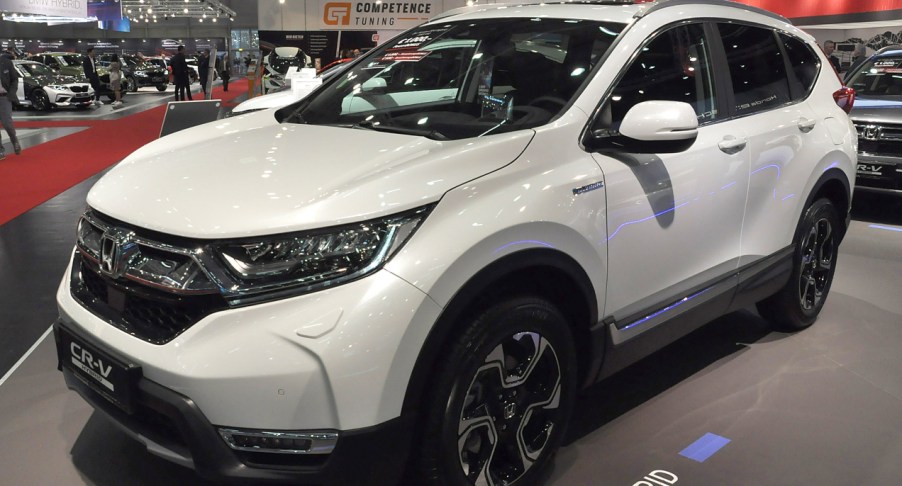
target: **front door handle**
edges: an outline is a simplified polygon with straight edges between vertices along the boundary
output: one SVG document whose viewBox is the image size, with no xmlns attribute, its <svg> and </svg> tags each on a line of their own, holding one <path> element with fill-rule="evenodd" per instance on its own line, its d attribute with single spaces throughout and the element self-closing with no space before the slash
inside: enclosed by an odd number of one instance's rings
<svg viewBox="0 0 902 486">
<path fill-rule="evenodd" d="M 732 136 L 728 136 L 718 143 L 718 146 L 724 153 L 732 155 L 741 151 L 745 148 L 748 142 L 747 138 L 737 138 Z"/>
<path fill-rule="evenodd" d="M 816 124 L 816 120 L 808 119 L 803 117 L 798 120 L 798 126 L 799 130 L 803 133 L 808 133 L 813 129 Z"/>
</svg>

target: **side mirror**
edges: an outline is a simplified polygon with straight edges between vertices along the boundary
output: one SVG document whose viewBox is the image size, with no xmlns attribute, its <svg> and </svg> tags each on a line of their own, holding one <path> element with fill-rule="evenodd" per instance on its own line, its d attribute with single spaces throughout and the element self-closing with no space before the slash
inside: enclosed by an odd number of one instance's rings
<svg viewBox="0 0 902 486">
<path fill-rule="evenodd" d="M 687 150 L 696 140 L 698 133 L 698 118 L 692 106 L 684 102 L 655 100 L 638 103 L 626 113 L 617 131 L 605 130 L 596 130 L 591 133 L 587 145 L 590 149 L 609 149 L 635 153 L 674 153 Z"/>
</svg>

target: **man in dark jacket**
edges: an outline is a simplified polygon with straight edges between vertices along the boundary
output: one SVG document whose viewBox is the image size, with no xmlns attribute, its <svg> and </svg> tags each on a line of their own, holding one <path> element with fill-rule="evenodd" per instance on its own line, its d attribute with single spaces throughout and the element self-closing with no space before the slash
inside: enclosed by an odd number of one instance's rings
<svg viewBox="0 0 902 486">
<path fill-rule="evenodd" d="M 94 105 L 100 105 L 104 104 L 100 100 L 100 81 L 96 69 L 95 56 L 93 47 L 89 47 L 87 50 L 83 60 L 83 68 L 85 76 L 88 80 L 95 92 L 95 98 Z"/>
<path fill-rule="evenodd" d="M 204 49 L 200 57 L 198 64 L 198 68 L 199 80 L 201 85 L 201 89 L 206 98 L 207 90 L 207 82 L 209 77 L 210 59 L 209 57 L 210 53 L 209 49 Z"/>
<path fill-rule="evenodd" d="M 184 53 L 184 46 L 179 45 L 177 54 L 170 59 L 170 64 L 172 68 L 173 79 L 175 84 L 175 101 L 192 100 L 189 75 L 188 70 L 190 69 L 187 64 Z"/>
<path fill-rule="evenodd" d="M 21 150 L 13 123 L 12 116 L 12 109 L 13 103 L 18 103 L 17 94 L 19 76 L 12 62 L 13 55 L 7 50 L 0 53 L 0 84 L 3 92 L 0 96 L 0 121 L 11 139 L 15 153 L 20 154 Z M 0 142 L 0 160 L 5 159 L 5 152 Z"/>
</svg>

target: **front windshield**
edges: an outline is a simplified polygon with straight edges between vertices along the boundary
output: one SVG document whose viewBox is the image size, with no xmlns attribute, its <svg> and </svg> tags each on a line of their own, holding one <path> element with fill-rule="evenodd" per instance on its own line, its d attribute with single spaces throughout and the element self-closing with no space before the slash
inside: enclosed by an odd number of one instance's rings
<svg viewBox="0 0 902 486">
<path fill-rule="evenodd" d="M 625 25 L 585 20 L 522 18 L 502 20 L 493 19 L 428 25 L 407 33 L 372 52 L 350 69 L 334 77 L 300 104 L 282 121 L 289 122 L 371 129 L 426 136 L 435 139 L 460 139 L 535 127 L 547 123 L 567 106 Z"/>
<path fill-rule="evenodd" d="M 869 60 L 862 65 L 849 79 L 848 86 L 852 87 L 858 95 L 873 96 L 902 95 L 902 57 L 894 58 L 883 57 Z"/>
<path fill-rule="evenodd" d="M 29 75 L 34 76 L 55 76 L 55 72 L 51 70 L 43 64 L 35 63 L 24 63 L 20 65 Z"/>
<path fill-rule="evenodd" d="M 81 60 L 80 56 L 72 55 L 64 55 L 56 57 L 63 66 L 81 66 Z"/>
</svg>

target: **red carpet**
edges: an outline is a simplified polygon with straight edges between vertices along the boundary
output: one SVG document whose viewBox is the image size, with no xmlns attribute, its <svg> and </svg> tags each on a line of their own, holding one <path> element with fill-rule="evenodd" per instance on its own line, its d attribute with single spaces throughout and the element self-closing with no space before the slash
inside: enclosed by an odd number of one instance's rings
<svg viewBox="0 0 902 486">
<path fill-rule="evenodd" d="M 7 149 L 7 158 L 0 162 L 0 226 L 116 163 L 141 146 L 158 138 L 164 115 L 165 104 L 145 111 L 114 120 L 29 121 L 16 123 L 16 128 L 71 127 L 89 127 L 82 131 L 25 149 L 18 157 L 12 152 L 6 133 L 2 133 Z M 217 86 L 211 97 L 227 102 L 242 94 L 239 89 L 225 93 Z"/>
</svg>

